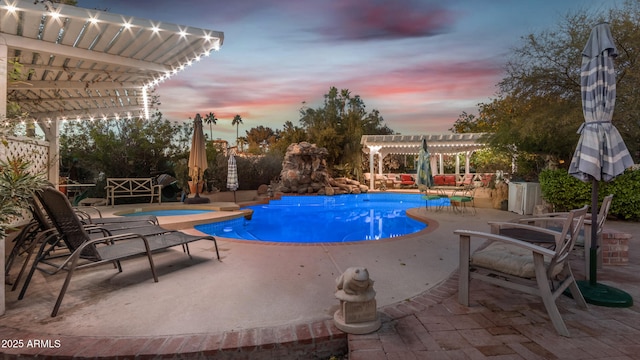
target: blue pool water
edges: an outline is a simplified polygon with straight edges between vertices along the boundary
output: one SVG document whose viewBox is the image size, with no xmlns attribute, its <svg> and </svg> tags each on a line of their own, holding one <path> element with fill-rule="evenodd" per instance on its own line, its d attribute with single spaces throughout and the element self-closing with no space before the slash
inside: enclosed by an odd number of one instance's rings
<svg viewBox="0 0 640 360">
<path fill-rule="evenodd" d="M 374 240 L 399 236 L 418 232 L 427 226 L 423 223 L 412 219 L 406 216 L 406 209 L 425 206 L 425 202 L 419 194 L 370 194 L 327 196 L 283 196 L 281 200 L 273 200 L 268 204 L 247 207 L 253 210 L 252 220 L 241 218 L 227 221 L 194 226 L 197 230 L 211 235 L 239 239 L 275 242 L 296 243 L 313 243 L 346 242 Z"/>
<path fill-rule="evenodd" d="M 145 215 L 166 216 L 172 216 L 191 215 L 200 214 L 214 211 L 212 210 L 198 210 L 176 209 L 170 209 L 168 210 L 161 210 L 145 211 L 135 212 L 122 215 L 125 216 L 134 216 Z"/>
</svg>

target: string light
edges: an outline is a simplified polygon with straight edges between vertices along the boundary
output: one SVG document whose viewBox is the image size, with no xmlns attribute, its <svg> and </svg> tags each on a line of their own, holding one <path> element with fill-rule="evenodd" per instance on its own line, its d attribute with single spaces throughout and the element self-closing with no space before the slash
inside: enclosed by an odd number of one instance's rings
<svg viewBox="0 0 640 360">
<path fill-rule="evenodd" d="M 155 76 L 142 87 L 144 102 L 144 107 L 139 112 L 147 119 L 149 118 L 149 104 L 148 95 L 149 89 L 159 85 L 163 81 L 168 80 L 172 76 L 201 60 L 203 56 L 210 56 L 211 51 L 219 51 L 221 45 L 222 39 L 216 35 L 215 31 L 201 29 L 201 35 L 189 33 L 188 27 L 178 25 L 178 31 L 172 31 L 182 39 L 190 39 L 199 38 L 202 43 L 203 50 L 201 54 L 196 54 L 173 66 L 172 69 L 161 75 L 159 74 Z M 129 30 L 135 27 L 152 32 L 155 36 L 161 36 L 162 31 L 173 32 L 162 28 L 162 23 L 158 22 L 130 17 L 122 17 L 118 23 L 121 27 L 121 31 L 125 30 Z M 49 17 L 54 20 L 64 19 L 66 21 L 70 19 L 75 19 L 82 20 L 83 17 L 77 13 L 64 11 L 66 7 L 60 7 L 47 5 L 41 14 Z M 107 20 L 109 15 L 105 18 L 100 11 L 88 10 L 84 19 L 85 22 L 95 25 L 106 22 L 115 25 L 112 20 Z M 29 12 L 34 10 L 27 7 L 24 9 L 18 7 L 15 3 L 5 0 L 0 7 L 13 15 L 19 11 Z M 7 118 L 4 121 L 5 126 L 9 126 L 11 123 Z M 92 121 L 95 120 L 94 116 L 86 117 Z M 117 113 L 114 118 L 121 118 Z M 102 116 L 105 121 L 109 116 Z M 66 118 L 61 118 L 60 121 L 66 121 Z M 83 117 L 79 116 L 75 120 L 79 120 Z M 127 117 L 130 118 L 133 116 L 129 113 Z M 53 120 L 49 119 L 49 123 Z"/>
</svg>

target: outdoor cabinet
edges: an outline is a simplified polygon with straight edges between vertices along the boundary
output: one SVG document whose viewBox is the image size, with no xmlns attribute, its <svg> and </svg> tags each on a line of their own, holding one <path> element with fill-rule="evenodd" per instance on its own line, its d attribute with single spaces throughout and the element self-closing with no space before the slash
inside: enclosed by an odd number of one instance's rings
<svg viewBox="0 0 640 360">
<path fill-rule="evenodd" d="M 521 215 L 532 215 L 534 212 L 535 206 L 542 203 L 540 183 L 531 182 L 509 182 L 508 206 L 508 210 Z"/>
</svg>

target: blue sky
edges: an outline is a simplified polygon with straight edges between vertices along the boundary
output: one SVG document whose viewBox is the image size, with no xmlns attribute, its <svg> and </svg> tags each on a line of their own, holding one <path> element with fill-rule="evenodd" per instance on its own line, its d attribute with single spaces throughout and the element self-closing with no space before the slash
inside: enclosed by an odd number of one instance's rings
<svg viewBox="0 0 640 360">
<path fill-rule="evenodd" d="M 281 130 L 286 120 L 298 125 L 299 111 L 303 104 L 315 108 L 321 105 L 325 93 L 333 86 L 361 96 L 368 110 L 378 109 L 390 129 L 403 134 L 415 134 L 447 132 L 462 112 L 475 113 L 477 103 L 491 101 L 497 90 L 496 85 L 504 76 L 503 67 L 510 49 L 521 44 L 521 37 L 554 27 L 566 13 L 582 9 L 597 11 L 619 4 L 619 0 L 450 0 L 445 2 L 438 0 L 280 0 L 276 1 L 240 0 L 234 2 L 191 0 L 172 1 L 78 0 L 78 6 L 183 25 L 187 25 L 224 32 L 225 40 L 221 50 L 159 86 L 160 109 L 168 120 L 186 120 L 198 113 L 214 112 L 219 120 L 212 136 L 235 142 L 236 129 L 230 124 L 235 114 L 241 114 L 240 136 L 251 128 L 262 125 Z"/>
</svg>

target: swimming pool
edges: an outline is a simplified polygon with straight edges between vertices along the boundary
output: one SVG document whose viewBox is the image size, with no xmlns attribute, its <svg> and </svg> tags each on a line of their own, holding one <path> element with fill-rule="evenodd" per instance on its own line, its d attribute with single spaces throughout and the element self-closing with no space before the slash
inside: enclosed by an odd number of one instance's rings
<svg viewBox="0 0 640 360">
<path fill-rule="evenodd" d="M 406 209 L 425 206 L 420 194 L 377 194 L 369 194 L 326 196 L 284 196 L 279 200 L 273 200 L 268 204 L 247 207 L 254 211 L 250 221 L 243 218 L 195 226 L 196 229 L 210 235 L 247 240 L 290 243 L 328 243 L 376 240 L 395 237 L 414 233 L 424 229 L 427 225 L 406 216 Z"/>
</svg>

